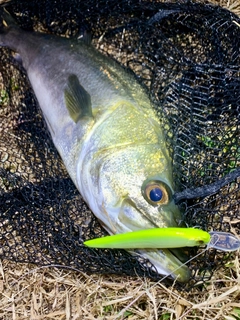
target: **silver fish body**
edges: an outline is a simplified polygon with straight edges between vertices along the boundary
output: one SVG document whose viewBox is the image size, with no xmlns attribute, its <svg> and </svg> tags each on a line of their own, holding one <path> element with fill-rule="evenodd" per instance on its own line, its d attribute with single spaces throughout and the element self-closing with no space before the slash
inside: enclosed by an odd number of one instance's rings
<svg viewBox="0 0 240 320">
<path fill-rule="evenodd" d="M 171 227 L 178 226 L 181 220 L 181 215 L 178 208 L 172 200 L 173 189 L 171 160 L 166 145 L 160 122 L 155 113 L 146 92 L 133 76 L 113 60 L 103 55 L 90 45 L 80 41 L 42 34 L 26 32 L 14 26 L 10 26 L 6 18 L 6 22 L 9 26 L 0 36 L 0 45 L 9 47 L 19 54 L 51 134 L 54 143 L 73 181 L 90 208 L 110 234 L 122 233 L 132 231 L 160 227 Z M 169 275 L 183 282 L 188 280 L 190 275 L 189 269 L 182 264 L 180 260 L 168 250 L 147 249 L 130 251 L 149 259 L 160 274 Z"/>
</svg>

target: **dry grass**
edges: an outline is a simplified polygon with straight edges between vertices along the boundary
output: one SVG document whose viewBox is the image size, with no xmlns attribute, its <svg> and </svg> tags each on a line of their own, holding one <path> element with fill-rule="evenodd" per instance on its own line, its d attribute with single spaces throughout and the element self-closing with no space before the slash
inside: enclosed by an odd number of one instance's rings
<svg viewBox="0 0 240 320">
<path fill-rule="evenodd" d="M 238 15 L 240 15 L 240 1 L 238 0 L 211 0 L 213 1 L 209 1 L 215 4 L 217 4 L 233 12 Z"/>
<path fill-rule="evenodd" d="M 161 283 L 154 283 L 147 279 L 136 279 L 117 276 L 105 276 L 93 275 L 89 276 L 85 274 L 54 268 L 38 268 L 24 264 L 17 264 L 7 261 L 3 261 L 0 270 L 1 277 L 0 284 L 1 295 L 0 304 L 0 319 L 7 320 L 20 320 L 29 319 L 33 320 L 52 319 L 86 320 L 101 319 L 111 320 L 116 319 L 139 319 L 160 320 L 175 319 L 197 319 L 236 320 L 233 315 L 238 313 L 238 320 L 240 316 L 240 277 L 239 260 L 237 256 L 228 272 L 217 271 L 202 293 L 195 289 L 190 292 L 180 292 L 173 287 L 166 287 Z"/>
<path fill-rule="evenodd" d="M 237 256 L 228 269 L 217 271 L 211 281 L 205 285 L 204 290 L 200 292 L 196 289 L 186 292 L 178 291 L 174 286 L 166 287 L 161 283 L 155 283 L 147 279 L 139 279 L 108 275 L 104 276 L 84 274 L 55 268 L 37 268 L 31 265 L 14 263 L 9 261 L 3 261 L 0 265 L 0 320 L 17 320 L 64 319 L 68 320 L 93 319 L 127 319 L 136 320 L 144 319 L 165 320 L 172 319 L 231 320 L 240 319 L 240 279 L 239 256 Z M 231 1 L 221 0 L 213 2 L 240 14 L 240 0 Z M 1 0 L 0 4 L 8 1 Z"/>
</svg>

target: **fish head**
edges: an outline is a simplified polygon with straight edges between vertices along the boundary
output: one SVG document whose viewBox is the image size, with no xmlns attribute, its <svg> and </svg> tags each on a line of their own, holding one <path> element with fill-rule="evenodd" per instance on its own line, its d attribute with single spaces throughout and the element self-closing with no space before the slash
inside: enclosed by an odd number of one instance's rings
<svg viewBox="0 0 240 320">
<path fill-rule="evenodd" d="M 165 227 L 177 227 L 181 224 L 182 216 L 178 207 L 174 202 L 173 197 L 173 193 L 172 168 L 169 156 L 160 149 L 158 145 L 142 145 L 138 146 L 131 146 L 120 149 L 101 160 L 101 166 L 99 170 L 98 181 L 98 190 L 104 206 L 108 214 L 115 223 L 117 218 L 123 223 L 122 229 L 112 233 L 119 233 L 144 229 L 145 223 L 152 227 L 164 228 Z M 142 219 L 147 221 L 143 223 Z"/>
<path fill-rule="evenodd" d="M 131 231 L 142 229 L 147 224 L 152 227 L 164 228 L 171 227 L 177 227 L 181 224 L 182 218 L 179 208 L 173 201 L 173 190 L 170 181 L 160 175 L 153 176 L 149 176 L 144 179 L 137 176 L 135 182 L 138 177 L 138 183 L 135 184 L 122 199 L 118 218 L 126 228 L 131 226 Z M 137 219 L 138 214 L 141 216 Z"/>
<path fill-rule="evenodd" d="M 131 146 L 118 150 L 107 157 L 101 162 L 98 185 L 99 197 L 101 200 L 101 216 L 99 217 L 103 224 L 110 234 L 124 233 L 139 230 L 154 228 L 158 228 L 179 227 L 182 221 L 182 216 L 178 206 L 174 203 L 173 196 L 172 166 L 168 154 L 157 145 L 139 146 Z M 167 249 L 142 249 L 134 252 L 150 260 L 160 274 L 167 275 L 171 274 L 173 278 L 177 277 L 179 281 L 185 282 L 189 279 L 190 273 L 189 269 L 179 260 L 177 256 Z M 181 257 L 180 249 L 178 249 L 179 255 Z"/>
</svg>

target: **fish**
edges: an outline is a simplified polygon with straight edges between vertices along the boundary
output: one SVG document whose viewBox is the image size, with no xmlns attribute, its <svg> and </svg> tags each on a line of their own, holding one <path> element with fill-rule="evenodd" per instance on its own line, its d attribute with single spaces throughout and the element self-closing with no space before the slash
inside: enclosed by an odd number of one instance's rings
<svg viewBox="0 0 240 320">
<path fill-rule="evenodd" d="M 146 89 L 138 81 L 134 75 L 112 58 L 104 55 L 85 39 L 67 38 L 54 35 L 22 30 L 16 23 L 10 14 L 4 9 L 2 16 L 4 26 L 0 32 L 0 45 L 12 49 L 25 70 L 45 120 L 53 142 L 74 184 L 93 213 L 110 235 L 118 234 L 145 229 L 179 227 L 182 221 L 182 214 L 173 199 L 174 191 L 172 173 L 172 164 L 161 122 L 155 111 Z M 181 262 L 181 255 L 168 249 L 141 249 L 129 250 L 130 254 L 149 260 L 156 272 L 163 276 L 168 276 L 180 282 L 187 282 L 191 276 L 190 269 Z"/>
</svg>

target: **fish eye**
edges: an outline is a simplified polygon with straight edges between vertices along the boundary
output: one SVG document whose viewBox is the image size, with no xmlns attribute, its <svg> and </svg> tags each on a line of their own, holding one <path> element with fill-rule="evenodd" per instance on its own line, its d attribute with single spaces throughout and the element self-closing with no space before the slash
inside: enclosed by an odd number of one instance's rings
<svg viewBox="0 0 240 320">
<path fill-rule="evenodd" d="M 170 189 L 164 182 L 160 181 L 151 181 L 144 184 L 143 183 L 142 193 L 145 199 L 151 204 L 155 206 L 167 204 L 169 201 L 171 197 L 171 191 Z"/>
</svg>

